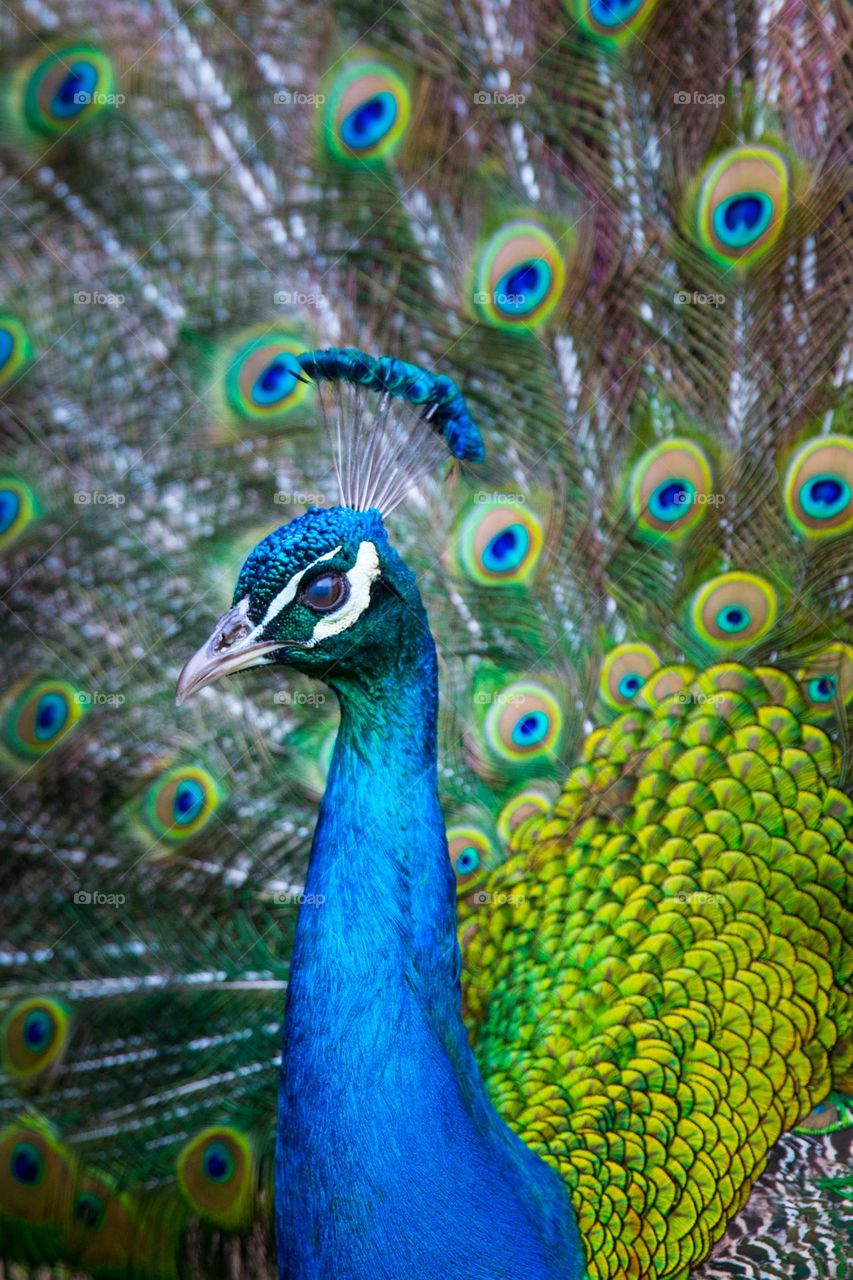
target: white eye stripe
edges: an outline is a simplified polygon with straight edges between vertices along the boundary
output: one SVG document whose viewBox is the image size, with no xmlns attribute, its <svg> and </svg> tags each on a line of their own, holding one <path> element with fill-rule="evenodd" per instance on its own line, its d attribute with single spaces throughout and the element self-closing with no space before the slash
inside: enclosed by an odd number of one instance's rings
<svg viewBox="0 0 853 1280">
<path fill-rule="evenodd" d="M 292 576 L 286 585 L 270 603 L 263 619 L 242 642 L 243 645 L 252 643 L 289 603 L 295 598 L 299 585 L 306 574 L 317 565 L 329 560 L 338 554 L 342 549 L 342 544 L 319 557 L 305 568 Z"/>
<path fill-rule="evenodd" d="M 379 557 L 373 542 L 364 541 L 360 545 L 355 563 L 346 575 L 350 586 L 350 593 L 346 602 L 339 610 L 320 619 L 315 625 L 311 640 L 307 642 L 307 647 L 314 647 L 325 638 L 338 634 L 351 627 L 369 607 L 372 583 L 380 576 Z"/>
</svg>

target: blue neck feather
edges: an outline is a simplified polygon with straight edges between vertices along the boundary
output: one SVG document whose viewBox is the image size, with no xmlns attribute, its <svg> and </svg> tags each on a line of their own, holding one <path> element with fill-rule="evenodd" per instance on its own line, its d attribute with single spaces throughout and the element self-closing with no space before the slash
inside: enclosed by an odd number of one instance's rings
<svg viewBox="0 0 853 1280">
<path fill-rule="evenodd" d="M 366 682 L 353 676 L 331 679 L 341 702 L 341 724 L 312 850 L 305 892 L 322 905 L 303 905 L 297 930 L 286 1016 L 278 1121 L 276 1221 L 282 1280 L 573 1280 L 583 1274 L 581 1249 L 568 1196 L 556 1173 L 534 1156 L 501 1121 L 489 1100 L 473 1059 L 461 1015 L 454 884 L 437 792 L 437 676 L 434 644 L 418 597 L 415 616 L 385 669 Z"/>
</svg>

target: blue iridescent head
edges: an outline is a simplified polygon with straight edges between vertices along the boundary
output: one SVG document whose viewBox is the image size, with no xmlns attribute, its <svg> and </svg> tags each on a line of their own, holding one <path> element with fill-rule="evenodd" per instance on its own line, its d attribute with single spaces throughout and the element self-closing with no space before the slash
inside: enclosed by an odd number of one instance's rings
<svg viewBox="0 0 853 1280">
<path fill-rule="evenodd" d="M 392 664 L 408 649 L 407 639 L 426 623 L 415 579 L 389 543 L 381 515 L 396 506 L 409 484 L 423 476 L 425 466 L 450 453 L 463 460 L 483 457 L 482 439 L 453 383 L 390 357 L 372 358 L 350 348 L 299 355 L 300 368 L 317 382 L 334 382 L 353 389 L 350 400 L 338 404 L 337 420 L 348 414 L 356 419 L 354 429 L 334 432 L 339 441 L 348 436 L 354 454 L 347 464 L 338 457 L 338 475 L 347 477 L 353 492 L 343 492 L 340 507 L 312 509 L 268 535 L 250 554 L 238 577 L 231 609 L 221 618 L 207 642 L 185 665 L 178 682 L 178 701 L 224 675 L 256 666 L 281 663 L 336 684 L 354 676 L 375 674 L 385 662 Z M 365 391 L 378 396 L 378 409 L 365 409 Z M 374 467 L 374 451 L 381 451 L 384 466 Z"/>
<path fill-rule="evenodd" d="M 284 664 L 334 684 L 379 670 L 384 662 L 393 663 L 405 647 L 413 627 L 427 626 L 414 576 L 390 544 L 379 512 L 338 507 L 329 509 L 314 508 L 268 535 L 249 555 L 239 575 L 231 608 L 219 621 L 207 643 L 187 662 L 178 682 L 178 701 L 225 675 L 260 665 Z"/>
</svg>

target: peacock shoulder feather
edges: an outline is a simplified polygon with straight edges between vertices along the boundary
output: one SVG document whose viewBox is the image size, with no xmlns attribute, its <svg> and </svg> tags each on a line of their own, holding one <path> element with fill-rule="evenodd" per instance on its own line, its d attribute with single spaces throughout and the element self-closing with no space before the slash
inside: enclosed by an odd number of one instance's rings
<svg viewBox="0 0 853 1280">
<path fill-rule="evenodd" d="M 853 498 L 849 334 L 849 15 L 836 0 L 741 0 L 687 11 L 673 0 L 547 0 L 533 4 L 214 2 L 14 0 L 0 7 L 0 833 L 0 1263 L 11 1275 L 163 1280 L 220 1275 L 315 1280 L 586 1277 L 817 1280 L 846 1275 L 851 1117 L 850 920 Z M 271 634 L 298 644 L 285 677 L 276 645 L 258 655 L 259 669 L 207 690 L 205 669 Z M 174 681 L 219 614 L 223 619 L 193 669 L 197 694 L 176 712 Z"/>
<path fill-rule="evenodd" d="M 483 1075 L 501 1111 L 529 1145 L 556 1166 L 572 1190 L 593 1276 L 688 1276 L 745 1203 L 777 1140 L 825 1101 L 832 1087 L 850 1090 L 849 907 L 851 801 L 837 788 L 840 755 L 824 732 L 804 718 L 801 698 L 778 672 L 725 663 L 671 682 L 585 740 L 582 763 L 571 771 L 551 817 L 527 819 L 514 840 L 514 852 L 480 891 L 490 907 L 463 924 L 466 1006 Z"/>
</svg>

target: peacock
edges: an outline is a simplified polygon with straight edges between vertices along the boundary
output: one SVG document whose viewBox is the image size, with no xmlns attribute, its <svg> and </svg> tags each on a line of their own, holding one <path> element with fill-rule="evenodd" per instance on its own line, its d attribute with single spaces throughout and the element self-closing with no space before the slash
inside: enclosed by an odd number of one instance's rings
<svg viewBox="0 0 853 1280">
<path fill-rule="evenodd" d="M 673 0 L 401 1 L 12 0 L 0 6 L 0 545 L 3 660 L 0 676 L 0 1271 L 7 1280 L 703 1280 L 805 1280 L 849 1276 L 853 1057 L 851 1002 L 853 435 L 850 430 L 849 13 L 837 0 L 734 0 L 686 9 Z"/>
</svg>

